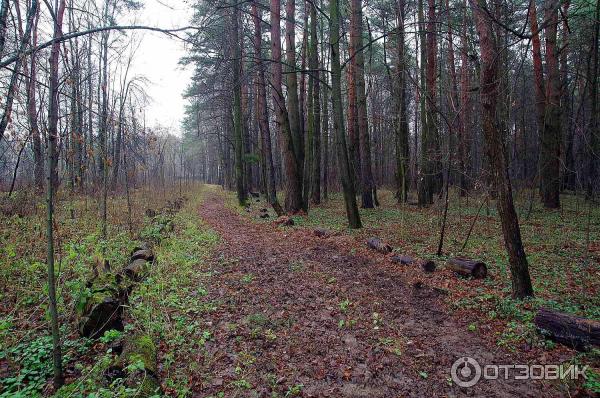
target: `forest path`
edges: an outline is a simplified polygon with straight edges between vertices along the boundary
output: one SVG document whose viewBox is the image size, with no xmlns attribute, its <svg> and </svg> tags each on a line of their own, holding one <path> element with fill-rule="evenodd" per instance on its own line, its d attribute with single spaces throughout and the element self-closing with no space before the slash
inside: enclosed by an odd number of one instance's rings
<svg viewBox="0 0 600 398">
<path fill-rule="evenodd" d="M 211 263 L 213 274 L 208 298 L 220 303 L 219 310 L 205 315 L 213 326 L 219 347 L 212 347 L 213 360 L 204 363 L 205 381 L 195 387 L 199 397 L 227 390 L 224 396 L 337 397 L 424 397 L 453 396 L 520 397 L 559 396 L 558 392 L 550 386 L 531 381 L 482 380 L 474 388 L 462 389 L 450 382 L 450 367 L 459 357 L 470 356 L 484 363 L 514 363 L 496 347 L 489 347 L 474 333 L 467 331 L 467 325 L 449 315 L 442 304 L 443 294 L 426 287 L 414 288 L 375 259 L 352 255 L 337 246 L 334 239 L 316 237 L 307 229 L 278 227 L 270 223 L 253 223 L 225 207 L 223 195 L 210 191 L 198 212 L 205 222 L 222 237 Z"/>
</svg>

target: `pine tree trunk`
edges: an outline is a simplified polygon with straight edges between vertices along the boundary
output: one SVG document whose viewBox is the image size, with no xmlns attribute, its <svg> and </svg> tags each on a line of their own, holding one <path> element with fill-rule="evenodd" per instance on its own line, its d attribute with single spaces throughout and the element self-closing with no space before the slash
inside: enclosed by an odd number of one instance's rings
<svg viewBox="0 0 600 398">
<path fill-rule="evenodd" d="M 405 48 L 405 5 L 404 0 L 398 1 L 397 18 L 398 22 L 397 43 L 397 62 L 396 99 L 397 115 L 398 119 L 396 123 L 396 162 L 397 184 L 397 198 L 399 203 L 406 203 L 408 199 L 409 182 L 408 178 L 409 160 L 409 132 L 407 112 L 406 89 L 406 71 Z"/>
<path fill-rule="evenodd" d="M 593 198 L 597 189 L 597 185 L 600 150 L 600 136 L 598 118 L 598 68 L 599 64 L 598 49 L 600 38 L 600 0 L 596 0 L 595 12 L 594 33 L 591 66 L 592 71 L 591 76 L 591 88 L 590 92 L 591 100 L 591 115 L 589 135 L 589 141 L 588 178 L 586 189 L 586 194 L 589 200 Z"/>
<path fill-rule="evenodd" d="M 260 19 L 256 0 L 252 4 L 252 13 L 254 25 L 254 48 L 256 56 L 257 74 L 257 95 L 258 121 L 261 134 L 266 170 L 266 184 L 267 199 L 278 215 L 282 211 L 276 196 L 275 173 L 273 159 L 271 137 L 267 104 L 265 76 L 264 64 L 262 58 L 262 40 L 261 19 Z"/>
<path fill-rule="evenodd" d="M 296 155 L 295 145 L 289 119 L 284 96 L 282 90 L 282 81 L 281 46 L 280 15 L 280 0 L 271 0 L 270 14 L 271 30 L 272 82 L 271 82 L 273 102 L 279 127 L 279 132 L 285 166 L 285 171 L 286 175 L 284 179 L 286 195 L 285 200 L 285 210 L 292 213 L 303 209 L 302 190 L 302 174 L 301 170 L 298 166 L 300 163 Z"/>
<path fill-rule="evenodd" d="M 350 228 L 362 228 L 356 200 L 354 187 L 351 177 L 351 172 L 346 143 L 344 128 L 341 89 L 341 72 L 339 46 L 340 35 L 339 30 L 340 19 L 339 0 L 330 0 L 330 37 L 331 59 L 332 93 L 334 124 L 338 157 L 338 161 L 339 173 L 345 201 L 345 206 Z"/>
<path fill-rule="evenodd" d="M 497 121 L 498 91 L 498 72 L 497 59 L 499 51 L 489 15 L 484 11 L 487 7 L 486 0 L 470 0 L 477 32 L 479 36 L 481 55 L 480 93 L 482 108 L 482 125 L 485 138 L 485 148 L 493 173 L 494 186 L 498 193 L 496 203 L 501 222 L 505 246 L 508 253 L 512 280 L 512 296 L 519 299 L 529 296 L 534 296 L 528 269 L 528 263 L 523 247 L 518 219 L 513 203 L 511 182 L 509 177 L 504 145 Z"/>
<path fill-rule="evenodd" d="M 558 9 L 560 3 L 555 0 L 546 0 L 545 17 L 547 24 L 545 31 L 547 78 L 544 126 L 541 137 L 540 172 L 542 195 L 542 201 L 545 208 L 560 208 L 560 150 L 562 133 L 560 124 L 561 118 L 560 100 L 561 94 L 561 88 L 557 44 Z"/>
<path fill-rule="evenodd" d="M 371 159 L 371 150 L 368 121 L 365 81 L 364 75 L 365 71 L 362 35 L 362 0 L 351 0 L 352 11 L 351 44 L 355 61 L 354 70 L 354 76 L 353 80 L 356 85 L 356 114 L 358 130 L 360 162 L 360 186 L 362 193 L 362 208 L 373 208 L 374 204 L 373 193 L 375 188 L 373 179 Z"/>
<path fill-rule="evenodd" d="M 319 204 L 321 199 L 320 188 L 320 171 L 321 155 L 320 151 L 321 129 L 320 90 L 318 48 L 317 25 L 317 14 L 315 4 L 310 4 L 310 29 L 309 62 L 310 73 L 309 78 L 308 103 L 308 123 L 309 135 L 312 135 L 312 143 L 308 148 L 312 166 L 308 171 L 310 184 L 310 201 L 314 204 Z"/>
<path fill-rule="evenodd" d="M 459 125 L 460 127 L 458 149 L 460 181 L 460 196 L 465 196 L 469 189 L 468 179 L 470 152 L 470 133 L 471 115 L 470 111 L 471 107 L 469 90 L 470 82 L 470 74 L 468 56 L 467 23 L 467 0 L 465 0 L 465 7 L 463 13 L 463 28 L 461 36 L 461 52 L 460 87 L 460 112 Z"/>
<path fill-rule="evenodd" d="M 232 31 L 233 53 L 233 63 L 232 67 L 233 73 L 233 111 L 234 133 L 235 163 L 235 172 L 237 196 L 240 205 L 245 206 L 247 199 L 247 195 L 244 177 L 244 167 L 243 122 L 242 107 L 241 103 L 242 99 L 241 84 L 242 61 L 241 54 L 241 47 L 239 31 L 239 8 L 233 3 L 232 10 Z"/>
</svg>

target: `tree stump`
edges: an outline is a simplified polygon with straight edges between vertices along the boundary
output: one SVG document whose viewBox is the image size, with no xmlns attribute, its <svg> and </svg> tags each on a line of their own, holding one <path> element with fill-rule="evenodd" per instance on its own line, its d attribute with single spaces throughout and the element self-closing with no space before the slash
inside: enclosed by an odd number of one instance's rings
<svg viewBox="0 0 600 398">
<path fill-rule="evenodd" d="M 534 319 L 534 323 L 540 332 L 552 340 L 580 351 L 585 351 L 591 348 L 600 346 L 600 321 L 588 319 L 544 308 L 540 308 Z"/>
<path fill-rule="evenodd" d="M 447 263 L 449 269 L 462 276 L 471 277 L 478 279 L 482 279 L 486 278 L 487 274 L 487 268 L 486 264 L 480 261 L 459 257 L 449 259 Z"/>
<path fill-rule="evenodd" d="M 391 252 L 393 248 L 389 245 L 383 242 L 380 238 L 374 237 L 367 239 L 367 243 L 368 247 L 378 252 L 383 254 L 387 254 Z"/>
</svg>

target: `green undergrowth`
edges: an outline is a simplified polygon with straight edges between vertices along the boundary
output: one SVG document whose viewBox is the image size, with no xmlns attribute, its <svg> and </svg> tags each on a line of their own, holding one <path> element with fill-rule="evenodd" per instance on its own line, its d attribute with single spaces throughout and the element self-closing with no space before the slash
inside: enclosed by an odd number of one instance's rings
<svg viewBox="0 0 600 398">
<path fill-rule="evenodd" d="M 217 309 L 218 304 L 206 298 L 210 284 L 211 273 L 207 269 L 206 261 L 220 238 L 204 224 L 198 214 L 198 208 L 207 190 L 203 189 L 173 219 L 175 230 L 156 247 L 157 264 L 152 269 L 147 279 L 139 285 L 130 298 L 129 309 L 132 325 L 148 334 L 161 345 L 162 356 L 160 360 L 165 376 L 163 383 L 173 395 L 184 396 L 189 393 L 188 378 L 191 368 L 198 365 L 189 359 L 213 336 L 209 328 L 202 320 L 202 314 Z"/>
<path fill-rule="evenodd" d="M 107 386 L 98 384 L 103 372 L 115 356 L 110 351 L 97 357 L 97 350 L 90 340 L 79 337 L 76 328 L 77 303 L 84 302 L 89 292 L 86 283 L 92 274 L 94 265 L 107 260 L 113 270 L 121 269 L 127 262 L 131 248 L 142 241 L 135 239 L 140 235 L 145 241 L 144 231 L 151 229 L 150 219 L 143 215 L 147 208 L 159 209 L 169 200 L 181 196 L 179 192 L 165 192 L 161 195 L 149 195 L 145 189 L 132 192 L 132 238 L 127 220 L 126 197 L 115 195 L 110 198 L 108 213 L 108 232 L 106 240 L 101 240 L 98 203 L 93 196 L 76 196 L 60 193 L 56 203 L 55 228 L 55 256 L 58 308 L 61 331 L 64 366 L 69 384 L 59 396 L 114 397 L 118 389 L 126 396 L 133 396 L 124 386 Z M 0 213 L 0 287 L 0 349 L 0 397 L 34 397 L 47 394 L 51 371 L 51 340 L 48 334 L 49 315 L 47 308 L 45 220 L 44 202 L 33 197 L 22 206 L 13 203 L 14 213 Z M 109 341 L 100 339 L 101 343 L 108 346 Z M 90 355 L 95 355 L 91 364 L 89 359 Z"/>
</svg>

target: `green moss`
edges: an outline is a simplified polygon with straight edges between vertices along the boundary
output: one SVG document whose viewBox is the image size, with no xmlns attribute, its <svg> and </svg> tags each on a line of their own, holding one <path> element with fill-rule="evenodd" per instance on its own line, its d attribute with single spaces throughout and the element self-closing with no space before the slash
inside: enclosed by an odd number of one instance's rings
<svg viewBox="0 0 600 398">
<path fill-rule="evenodd" d="M 121 368 L 126 368 L 140 363 L 143 365 L 143 369 L 153 374 L 157 374 L 157 350 L 155 345 L 150 336 L 143 334 L 137 334 L 125 339 L 125 343 L 122 354 L 119 360 Z"/>
</svg>

